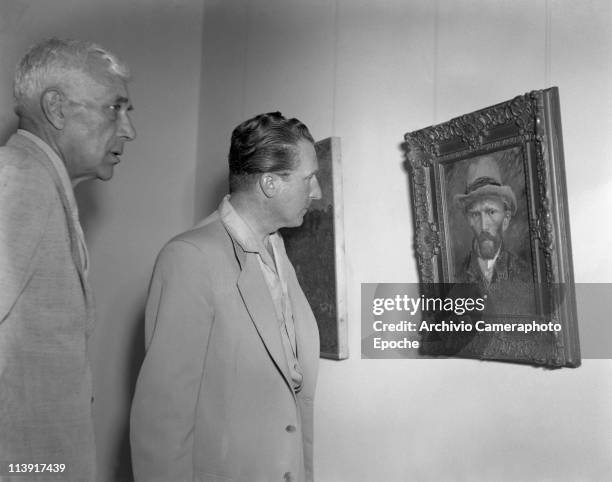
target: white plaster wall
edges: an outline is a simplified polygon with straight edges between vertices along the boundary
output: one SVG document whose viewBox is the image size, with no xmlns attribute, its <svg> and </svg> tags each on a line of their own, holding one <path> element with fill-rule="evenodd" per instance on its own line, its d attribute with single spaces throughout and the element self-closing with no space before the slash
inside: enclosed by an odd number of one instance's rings
<svg viewBox="0 0 612 482">
<path fill-rule="evenodd" d="M 212 209 L 223 191 L 227 170 L 224 166 L 231 128 L 250 115 L 275 109 L 305 121 L 316 138 L 338 135 L 342 140 L 348 294 L 351 359 L 341 362 L 322 360 L 316 404 L 316 432 L 315 457 L 317 480 L 324 482 L 417 481 L 603 481 L 612 473 L 611 362 L 586 359 L 580 368 L 551 371 L 509 364 L 463 360 L 360 360 L 360 282 L 416 282 L 408 182 L 400 148 L 404 133 L 508 99 L 530 90 L 556 85 L 560 87 L 576 280 L 583 282 L 610 282 L 612 230 L 602 217 L 611 207 L 612 172 L 607 158 L 612 144 L 610 137 L 612 13 L 606 0 L 584 2 L 477 0 L 312 0 L 207 0 L 205 7 L 200 134 L 196 218 Z M 592 312 L 603 321 L 607 314 L 605 299 Z"/>
<path fill-rule="evenodd" d="M 316 469 L 319 482 L 607 480 L 612 470 L 611 362 L 585 360 L 579 369 L 548 371 L 521 366 L 463 360 L 360 360 L 360 282 L 416 282 L 408 188 L 400 146 L 404 133 L 504 100 L 531 89 L 559 85 L 561 96 L 575 273 L 578 282 L 610 282 L 612 232 L 605 218 L 612 203 L 612 168 L 608 160 L 610 149 L 612 10 L 605 0 L 575 2 L 546 0 L 204 0 L 56 0 L 52 2 L 13 0 L 0 3 L 0 140 L 4 141 L 15 124 L 10 97 L 11 69 L 28 45 L 47 35 L 90 38 L 116 51 L 130 63 L 135 75 L 131 88 L 138 138 L 128 146 L 112 182 L 82 184 L 78 194 L 92 258 L 92 269 L 99 319 L 91 353 L 96 387 L 96 420 L 100 480 L 128 480 L 125 426 L 135 372 L 142 355 L 142 307 L 155 255 L 166 240 L 215 208 L 226 188 L 226 158 L 231 128 L 252 114 L 275 109 L 304 120 L 318 139 L 332 135 L 342 137 L 346 242 L 351 359 L 341 362 L 322 361 L 316 408 Z M 608 318 L 604 298 L 597 307 L 579 306 L 579 314 Z"/>
</svg>

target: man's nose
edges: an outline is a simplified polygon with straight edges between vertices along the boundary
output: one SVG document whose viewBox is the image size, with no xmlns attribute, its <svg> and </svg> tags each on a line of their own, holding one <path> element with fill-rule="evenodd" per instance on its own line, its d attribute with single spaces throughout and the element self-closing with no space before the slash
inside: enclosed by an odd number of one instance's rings
<svg viewBox="0 0 612 482">
<path fill-rule="evenodd" d="M 481 232 L 485 230 L 485 222 L 484 217 L 482 213 L 476 213 L 472 218 L 472 226 L 476 233 L 476 234 L 480 234 Z"/>
<path fill-rule="evenodd" d="M 320 185 L 316 176 L 313 176 L 312 180 L 310 196 L 311 199 L 321 199 L 322 194 L 321 190 Z"/>
<path fill-rule="evenodd" d="M 491 220 L 486 214 L 482 213 L 480 217 L 481 229 L 481 231 L 484 231 L 490 234 L 492 234 L 493 224 Z"/>
<path fill-rule="evenodd" d="M 130 141 L 132 140 L 137 136 L 130 117 L 126 113 L 121 119 L 119 127 L 117 134 L 120 137 Z"/>
</svg>

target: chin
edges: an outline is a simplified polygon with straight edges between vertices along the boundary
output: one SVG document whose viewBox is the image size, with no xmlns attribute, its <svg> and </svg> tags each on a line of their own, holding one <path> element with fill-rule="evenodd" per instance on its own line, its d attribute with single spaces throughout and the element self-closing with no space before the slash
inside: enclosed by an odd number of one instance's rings
<svg viewBox="0 0 612 482">
<path fill-rule="evenodd" d="M 99 174 L 97 177 L 97 179 L 102 181 L 106 181 L 110 180 L 113 176 L 113 175 L 112 171 L 111 173 Z"/>
<path fill-rule="evenodd" d="M 491 242 L 487 241 L 479 245 L 480 257 L 484 259 L 493 259 L 498 250 L 499 246 L 497 246 Z"/>
<path fill-rule="evenodd" d="M 106 181 L 110 180 L 113 176 L 114 174 L 114 170 L 112 166 L 109 166 L 104 169 L 98 172 L 96 176 L 98 180 Z"/>
<path fill-rule="evenodd" d="M 303 223 L 303 216 L 299 217 L 299 218 L 292 221 L 287 222 L 283 227 L 288 228 L 293 228 L 300 227 Z"/>
<path fill-rule="evenodd" d="M 298 227 L 302 225 L 304 221 L 305 214 L 302 214 L 296 221 L 296 227 Z"/>
</svg>

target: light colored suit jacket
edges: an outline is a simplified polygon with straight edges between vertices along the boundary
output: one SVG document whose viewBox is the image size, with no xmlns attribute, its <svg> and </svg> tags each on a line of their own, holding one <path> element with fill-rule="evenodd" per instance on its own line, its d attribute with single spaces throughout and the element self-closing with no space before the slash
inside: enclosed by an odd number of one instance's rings
<svg viewBox="0 0 612 482">
<path fill-rule="evenodd" d="M 95 480 L 95 453 L 91 408 L 92 388 L 90 371 L 86 354 L 87 336 L 93 325 L 93 308 L 78 249 L 75 227 L 68 211 L 66 194 L 50 159 L 33 141 L 16 133 L 0 151 L 0 462 L 64 463 L 67 467 L 63 480 Z M 47 480 L 44 476 L 38 475 L 35 480 Z"/>
<path fill-rule="evenodd" d="M 137 481 L 188 481 L 227 482 L 312 481 L 313 403 L 318 364 L 319 348 L 318 331 L 314 317 L 290 264 L 284 267 L 295 321 L 298 357 L 303 371 L 303 387 L 299 393 L 294 393 L 272 300 L 255 253 L 246 252 L 230 235 L 216 212 L 199 226 L 175 238 L 164 247 L 157 260 L 150 287 L 146 313 L 146 356 L 138 379 L 131 415 L 131 442 L 134 473 Z"/>
</svg>

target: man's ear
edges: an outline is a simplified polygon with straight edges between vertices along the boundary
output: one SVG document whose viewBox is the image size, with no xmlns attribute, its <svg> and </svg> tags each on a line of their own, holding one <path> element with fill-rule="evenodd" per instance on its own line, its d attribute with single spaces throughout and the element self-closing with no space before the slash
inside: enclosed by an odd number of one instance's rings
<svg viewBox="0 0 612 482">
<path fill-rule="evenodd" d="M 62 130 L 65 124 L 65 118 L 63 106 L 64 95 L 59 89 L 46 89 L 41 96 L 41 108 L 46 119 L 58 130 Z"/>
<path fill-rule="evenodd" d="M 508 228 L 511 217 L 510 211 L 506 210 L 504 216 L 502 224 L 502 232 L 505 232 L 507 229 Z"/>
<path fill-rule="evenodd" d="M 265 173 L 260 176 L 259 181 L 259 185 L 262 191 L 266 197 L 271 198 L 275 196 L 278 190 L 278 176 L 272 173 Z"/>
</svg>

